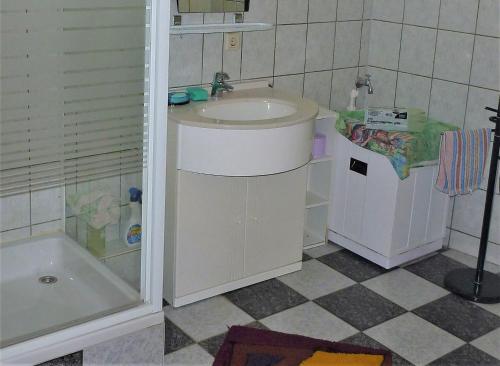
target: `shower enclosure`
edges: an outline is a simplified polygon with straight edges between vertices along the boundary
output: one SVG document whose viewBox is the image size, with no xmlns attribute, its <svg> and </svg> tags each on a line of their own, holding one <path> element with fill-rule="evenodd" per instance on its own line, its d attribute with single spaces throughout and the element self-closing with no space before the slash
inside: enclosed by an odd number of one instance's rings
<svg viewBox="0 0 500 366">
<path fill-rule="evenodd" d="M 122 334 L 130 323 L 136 329 L 160 322 L 163 257 L 166 133 L 165 92 L 156 85 L 167 85 L 168 49 L 168 21 L 162 25 L 157 19 L 168 19 L 168 7 L 159 0 L 0 0 L 0 362 L 14 360 L 34 362 L 80 349 L 95 342 L 92 337 L 99 332 L 101 341 Z"/>
</svg>

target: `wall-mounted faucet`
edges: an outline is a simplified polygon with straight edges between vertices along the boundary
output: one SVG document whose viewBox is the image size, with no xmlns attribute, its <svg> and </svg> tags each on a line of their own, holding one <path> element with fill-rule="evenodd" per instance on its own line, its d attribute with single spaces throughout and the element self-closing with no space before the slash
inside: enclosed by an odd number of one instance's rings
<svg viewBox="0 0 500 366">
<path fill-rule="evenodd" d="M 224 91 L 230 92 L 235 88 L 226 82 L 230 79 L 229 75 L 227 73 L 223 72 L 216 72 L 212 83 L 211 96 L 221 96 Z"/>
<path fill-rule="evenodd" d="M 368 88 L 368 94 L 373 94 L 374 90 L 373 86 L 371 82 L 371 75 L 369 74 L 365 74 L 365 77 L 358 77 L 355 83 L 356 88 L 358 89 L 364 86 L 367 86 Z"/>
</svg>

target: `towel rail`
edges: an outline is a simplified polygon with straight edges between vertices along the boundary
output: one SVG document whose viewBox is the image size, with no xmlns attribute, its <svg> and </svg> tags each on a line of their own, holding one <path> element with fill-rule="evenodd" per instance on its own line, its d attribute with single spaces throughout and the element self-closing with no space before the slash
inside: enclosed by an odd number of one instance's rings
<svg viewBox="0 0 500 366">
<path fill-rule="evenodd" d="M 446 275 L 444 283 L 446 288 L 458 295 L 469 300 L 480 303 L 500 303 L 500 276 L 484 270 L 485 260 L 488 243 L 496 181 L 500 148 L 500 98 L 499 96 L 498 108 L 487 107 L 484 109 L 497 113 L 488 119 L 495 124 L 493 141 L 492 156 L 490 166 L 483 219 L 478 257 L 476 269 L 469 268 L 453 270 Z"/>
</svg>

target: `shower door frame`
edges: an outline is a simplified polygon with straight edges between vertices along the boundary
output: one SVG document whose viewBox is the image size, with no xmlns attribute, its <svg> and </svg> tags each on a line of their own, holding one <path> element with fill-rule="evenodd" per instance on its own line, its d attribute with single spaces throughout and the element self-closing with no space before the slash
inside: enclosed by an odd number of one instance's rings
<svg viewBox="0 0 500 366">
<path fill-rule="evenodd" d="M 170 1 L 160 0 L 151 0 L 151 17 L 149 65 L 149 118 L 147 130 L 148 139 L 147 154 L 147 165 L 144 176 L 146 184 L 144 189 L 147 195 L 146 218 L 143 232 L 146 239 L 143 243 L 143 259 L 141 263 L 141 292 L 144 302 L 136 307 L 67 328 L 55 332 L 0 349 L 0 363 L 38 363 L 62 356 L 117 337 L 155 325 L 163 323 L 164 319 L 162 308 L 164 243 L 165 231 L 165 216 L 166 166 L 168 79 L 170 12 Z"/>
</svg>

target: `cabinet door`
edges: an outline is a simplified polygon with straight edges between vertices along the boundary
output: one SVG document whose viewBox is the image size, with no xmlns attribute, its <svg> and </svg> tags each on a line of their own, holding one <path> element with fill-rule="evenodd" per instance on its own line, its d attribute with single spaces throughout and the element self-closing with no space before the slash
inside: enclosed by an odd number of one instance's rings
<svg viewBox="0 0 500 366">
<path fill-rule="evenodd" d="M 245 237 L 245 220 L 246 178 L 213 176 L 180 171 L 178 186 L 177 232 L 176 249 L 176 292 L 175 297 L 182 296 L 229 282 L 241 278 L 243 270 L 243 249 Z"/>
<path fill-rule="evenodd" d="M 294 171 L 273 175 L 248 178 L 247 224 L 245 250 L 245 275 L 251 275 L 267 271 L 300 261 L 302 256 L 305 199 L 306 193 L 306 168 L 302 167 Z"/>
</svg>

